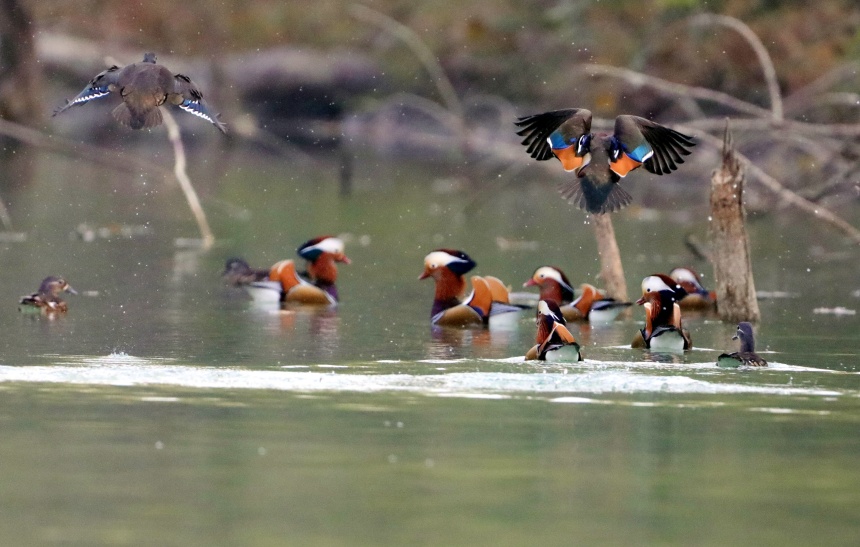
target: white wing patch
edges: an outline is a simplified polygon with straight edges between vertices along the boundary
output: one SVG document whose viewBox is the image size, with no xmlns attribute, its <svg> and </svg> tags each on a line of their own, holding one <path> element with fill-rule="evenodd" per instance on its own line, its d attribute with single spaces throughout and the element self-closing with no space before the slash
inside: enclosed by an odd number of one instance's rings
<svg viewBox="0 0 860 547">
<path fill-rule="evenodd" d="M 69 105 L 73 105 L 85 103 L 91 100 L 103 97 L 110 94 L 110 92 L 106 90 L 102 91 L 103 90 L 93 89 L 91 92 L 85 95 L 77 97 L 70 102 Z"/>
<path fill-rule="evenodd" d="M 215 123 L 212 117 L 206 113 L 199 110 L 190 105 L 197 105 L 200 103 L 189 103 L 189 105 L 185 105 L 184 103 L 179 105 L 179 108 L 187 112 L 203 119 L 211 123 Z"/>
</svg>

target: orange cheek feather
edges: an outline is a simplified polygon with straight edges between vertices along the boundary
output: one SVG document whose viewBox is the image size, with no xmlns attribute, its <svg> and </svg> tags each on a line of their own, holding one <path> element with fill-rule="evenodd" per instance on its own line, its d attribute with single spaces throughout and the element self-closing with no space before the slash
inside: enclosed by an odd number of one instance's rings
<svg viewBox="0 0 860 547">
<path fill-rule="evenodd" d="M 610 169 L 621 177 L 625 176 L 631 171 L 635 169 L 641 165 L 641 163 L 631 158 L 622 152 L 619 159 L 615 162 L 610 162 Z"/>
<path fill-rule="evenodd" d="M 575 155 L 575 147 L 573 146 L 561 149 L 552 149 L 552 151 L 561 162 L 565 171 L 573 171 L 582 166 L 584 159 Z"/>
</svg>

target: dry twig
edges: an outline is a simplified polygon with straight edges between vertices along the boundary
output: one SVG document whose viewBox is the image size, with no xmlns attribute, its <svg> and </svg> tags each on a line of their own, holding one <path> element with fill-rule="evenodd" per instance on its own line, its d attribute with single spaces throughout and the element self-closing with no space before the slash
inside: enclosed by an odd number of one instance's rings
<svg viewBox="0 0 860 547">
<path fill-rule="evenodd" d="M 770 97 L 772 116 L 773 121 L 780 122 L 784 119 L 782 98 L 780 92 L 775 68 L 768 52 L 759 38 L 745 23 L 731 16 L 703 13 L 691 17 L 689 21 L 694 25 L 722 25 L 738 32 L 750 45 L 754 51 L 762 68 L 764 77 Z"/>
<path fill-rule="evenodd" d="M 169 139 L 173 147 L 175 157 L 174 174 L 185 196 L 189 206 L 196 220 L 201 233 L 203 251 L 211 248 L 215 241 L 204 211 L 186 170 L 186 157 L 179 127 L 169 110 L 163 109 L 162 113 L 164 124 L 167 129 Z"/>
</svg>

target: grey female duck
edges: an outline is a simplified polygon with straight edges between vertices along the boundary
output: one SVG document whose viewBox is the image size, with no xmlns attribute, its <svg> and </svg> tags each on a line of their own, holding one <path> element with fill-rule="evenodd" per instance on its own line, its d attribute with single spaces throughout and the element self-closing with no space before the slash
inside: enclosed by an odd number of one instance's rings
<svg viewBox="0 0 860 547">
<path fill-rule="evenodd" d="M 763 367 L 767 367 L 767 362 L 755 353 L 755 343 L 752 325 L 748 322 L 740 322 L 737 327 L 736 335 L 731 339 L 740 341 L 740 351 L 720 354 L 717 360 L 717 365 L 726 368 L 736 368 L 742 365 L 746 366 Z"/>
<path fill-rule="evenodd" d="M 21 297 L 19 310 L 23 311 L 28 310 L 39 310 L 50 313 L 53 312 L 67 312 L 67 303 L 58 296 L 63 292 L 67 292 L 71 294 L 78 294 L 64 278 L 56 276 L 49 276 L 42 281 L 37 292 Z"/>
</svg>

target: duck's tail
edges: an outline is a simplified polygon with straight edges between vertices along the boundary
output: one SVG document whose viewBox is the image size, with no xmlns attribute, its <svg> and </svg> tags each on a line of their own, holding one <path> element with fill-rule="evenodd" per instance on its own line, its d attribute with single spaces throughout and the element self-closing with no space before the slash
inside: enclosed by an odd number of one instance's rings
<svg viewBox="0 0 860 547">
<path fill-rule="evenodd" d="M 155 127 L 162 124 L 162 115 L 159 107 L 154 107 L 138 111 L 130 108 L 128 104 L 124 102 L 118 105 L 112 112 L 113 117 L 121 124 L 129 127 L 133 129 L 138 129 Z"/>
</svg>

